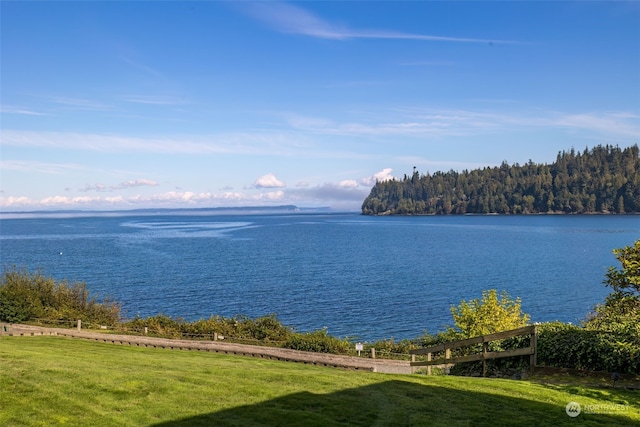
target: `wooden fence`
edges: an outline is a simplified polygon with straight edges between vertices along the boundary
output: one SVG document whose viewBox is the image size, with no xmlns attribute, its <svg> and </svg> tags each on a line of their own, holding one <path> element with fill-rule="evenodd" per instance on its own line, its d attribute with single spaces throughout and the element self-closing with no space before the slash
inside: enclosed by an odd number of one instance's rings
<svg viewBox="0 0 640 427">
<path fill-rule="evenodd" d="M 412 367 L 421 366 L 427 366 L 427 374 L 431 374 L 431 366 L 436 365 L 444 365 L 482 360 L 483 364 L 483 376 L 486 376 L 487 368 L 486 360 L 527 355 L 530 355 L 530 371 L 532 372 L 536 365 L 537 330 L 535 325 L 532 325 L 508 331 L 500 332 L 442 344 L 426 348 L 410 350 Z M 530 345 L 527 347 L 504 351 L 498 351 L 492 352 L 488 351 L 488 343 L 493 341 L 500 340 L 517 336 L 525 336 L 530 335 Z M 483 343 L 482 352 L 453 358 L 451 356 L 451 350 Z M 426 361 L 416 361 L 416 355 L 426 355 Z M 444 357 L 433 359 L 433 353 L 444 353 Z"/>
</svg>

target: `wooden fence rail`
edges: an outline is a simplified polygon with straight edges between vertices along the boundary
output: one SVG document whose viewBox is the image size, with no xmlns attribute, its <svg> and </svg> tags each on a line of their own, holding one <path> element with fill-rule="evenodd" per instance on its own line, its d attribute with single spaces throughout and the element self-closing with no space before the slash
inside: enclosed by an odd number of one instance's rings
<svg viewBox="0 0 640 427">
<path fill-rule="evenodd" d="M 431 374 L 431 366 L 436 365 L 444 365 L 482 360 L 483 364 L 483 376 L 486 376 L 487 367 L 486 360 L 526 355 L 530 355 L 530 372 L 536 367 L 537 330 L 535 325 L 532 325 L 508 331 L 484 335 L 467 339 L 449 342 L 426 348 L 410 350 L 412 367 L 421 366 L 427 366 L 427 374 Z M 488 343 L 494 341 L 519 336 L 530 335 L 530 346 L 512 350 L 492 352 L 488 351 Z M 483 344 L 482 352 L 453 358 L 451 356 L 451 350 L 459 348 L 471 346 L 477 344 Z M 426 355 L 427 361 L 416 361 L 416 355 Z M 440 353 L 444 351 L 444 357 L 433 359 L 433 353 Z"/>
</svg>

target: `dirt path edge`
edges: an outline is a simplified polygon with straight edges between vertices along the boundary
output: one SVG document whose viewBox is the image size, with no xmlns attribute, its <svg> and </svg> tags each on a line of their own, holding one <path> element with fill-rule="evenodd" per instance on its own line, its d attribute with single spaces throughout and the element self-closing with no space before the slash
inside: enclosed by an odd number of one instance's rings
<svg viewBox="0 0 640 427">
<path fill-rule="evenodd" d="M 412 368 L 409 361 L 402 361 L 383 359 L 375 359 L 300 351 L 295 350 L 215 341 L 199 341 L 170 339 L 142 336 L 110 334 L 70 329 L 54 328 L 26 325 L 0 323 L 0 335 L 13 336 L 33 336 L 50 335 L 84 339 L 113 344 L 160 348 L 178 350 L 205 351 L 278 360 L 312 364 L 322 366 L 371 371 L 381 373 L 406 374 L 412 373 Z"/>
</svg>

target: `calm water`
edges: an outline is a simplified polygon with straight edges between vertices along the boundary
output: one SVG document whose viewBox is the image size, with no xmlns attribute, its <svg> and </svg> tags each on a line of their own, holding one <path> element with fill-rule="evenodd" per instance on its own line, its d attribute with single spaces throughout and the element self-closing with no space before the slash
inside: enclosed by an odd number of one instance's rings
<svg viewBox="0 0 640 427">
<path fill-rule="evenodd" d="M 164 314 L 193 320 L 213 314 L 227 316 L 242 314 L 255 317 L 275 312 L 284 323 L 304 332 L 326 327 L 331 334 L 365 340 L 415 338 L 426 330 L 433 333 L 452 323 L 449 306 L 481 295 L 482 290 L 496 288 L 522 298 L 523 309 L 536 321 L 559 320 L 577 322 L 610 292 L 602 283 L 608 265 L 619 266 L 611 250 L 631 244 L 640 237 L 640 216 L 461 216 L 439 217 L 366 217 L 355 214 L 293 214 L 289 215 L 137 216 L 11 219 L 0 220 L 0 250 L 2 267 L 26 266 L 31 272 L 40 267 L 47 275 L 85 282 L 92 291 L 122 301 L 126 316 Z"/>
</svg>

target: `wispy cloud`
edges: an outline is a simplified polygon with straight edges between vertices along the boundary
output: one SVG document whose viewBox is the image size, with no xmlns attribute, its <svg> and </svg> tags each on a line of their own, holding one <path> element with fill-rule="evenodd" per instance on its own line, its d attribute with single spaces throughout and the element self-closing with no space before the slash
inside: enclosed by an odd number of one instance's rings
<svg viewBox="0 0 640 427">
<path fill-rule="evenodd" d="M 37 161 L 13 160 L 0 160 L 0 169 L 5 170 L 21 171 L 25 172 L 34 173 L 34 172 L 48 174 L 62 174 L 70 171 L 87 170 L 86 166 L 68 163 L 53 163 Z"/>
<path fill-rule="evenodd" d="M 432 66 L 452 66 L 456 64 L 456 63 L 452 61 L 440 60 L 423 60 L 421 61 L 412 61 L 400 62 L 399 65 L 404 66 L 413 66 L 420 67 L 425 66 L 423 67 Z"/>
<path fill-rule="evenodd" d="M 126 102 L 138 104 L 156 105 L 160 106 L 177 105 L 185 105 L 189 103 L 186 100 L 179 98 L 168 96 L 139 95 L 126 95 L 121 98 Z"/>
<path fill-rule="evenodd" d="M 103 103 L 95 100 L 82 97 L 56 96 L 43 97 L 48 102 L 70 108 L 81 110 L 99 111 L 108 110 L 112 109 L 112 106 Z"/>
<path fill-rule="evenodd" d="M 88 185 L 78 191 L 82 191 L 80 192 L 95 191 L 102 192 L 107 191 L 111 191 L 130 188 L 148 186 L 156 186 L 159 184 L 155 181 L 144 179 L 138 179 L 136 180 L 131 180 L 125 181 L 115 185 L 108 185 L 97 183 L 99 184 Z"/>
<path fill-rule="evenodd" d="M 338 135 L 358 137 L 401 136 L 435 137 L 475 135 L 479 133 L 491 133 L 509 130 L 519 130 L 553 128 L 563 128 L 570 131 L 590 133 L 594 136 L 631 139 L 640 137 L 640 116 L 624 112 L 605 112 L 573 113 L 546 111 L 522 112 L 484 111 L 410 108 L 399 108 L 392 113 L 399 118 L 395 121 L 376 121 L 372 119 L 360 122 L 355 121 L 342 123 L 336 122 L 330 119 L 314 117 L 305 117 L 298 115 L 289 115 L 284 118 L 290 126 L 301 131 L 329 135 Z"/>
<path fill-rule="evenodd" d="M 120 55 L 119 59 L 131 67 L 146 74 L 146 75 L 151 76 L 156 78 L 165 79 L 164 74 L 155 68 L 148 65 L 138 60 L 133 60 L 130 56 L 126 55 Z"/>
<path fill-rule="evenodd" d="M 551 119 L 551 123 L 564 128 L 589 130 L 601 134 L 611 134 L 631 138 L 640 138 L 640 116 L 626 113 L 609 113 L 605 114 L 589 113 L 583 113 L 579 114 L 559 114 L 554 118 Z"/>
<path fill-rule="evenodd" d="M 479 38 L 453 37 L 449 36 L 419 34 L 382 30 L 355 29 L 343 24 L 333 23 L 323 19 L 302 8 L 282 2 L 254 2 L 246 4 L 245 10 L 248 14 L 277 31 L 289 34 L 297 34 L 316 38 L 337 40 L 356 39 L 396 39 L 430 41 L 466 43 L 491 43 L 512 44 L 518 42 L 506 40 L 494 40 Z"/>
<path fill-rule="evenodd" d="M 365 87 L 380 86 L 386 84 L 379 81 L 353 80 L 355 81 L 349 81 L 337 82 L 329 83 L 324 86 L 327 88 L 350 88 Z"/>
<path fill-rule="evenodd" d="M 299 155 L 309 148 L 304 136 L 282 132 L 257 132 L 253 133 L 241 132 L 223 134 L 158 137 L 137 137 L 118 135 L 65 132 L 30 131 L 3 129 L 0 146 L 39 147 L 76 150 L 106 152 L 139 152 L 195 154 L 210 154 L 293 155 Z"/>
<path fill-rule="evenodd" d="M 5 114 L 27 115 L 34 116 L 44 116 L 49 114 L 36 111 L 32 110 L 32 109 L 15 106 L 8 106 L 4 105 L 0 107 L 0 113 Z"/>
</svg>

